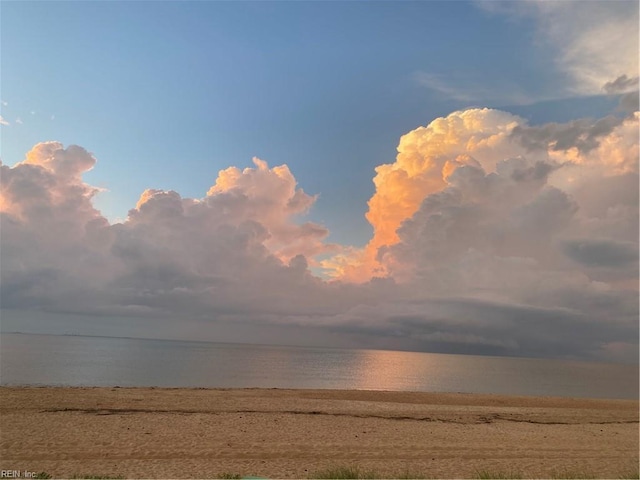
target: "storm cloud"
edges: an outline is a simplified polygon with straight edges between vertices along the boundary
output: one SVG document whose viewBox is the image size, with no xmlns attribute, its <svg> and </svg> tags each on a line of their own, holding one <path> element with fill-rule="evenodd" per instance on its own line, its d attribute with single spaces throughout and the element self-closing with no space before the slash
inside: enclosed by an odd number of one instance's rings
<svg viewBox="0 0 640 480">
<path fill-rule="evenodd" d="M 123 222 L 111 224 L 91 203 L 99 191 L 81 178 L 97 161 L 85 148 L 52 142 L 38 144 L 15 166 L 1 165 L 0 218 L 2 233 L 0 292 L 3 310 L 83 314 L 87 322 L 108 322 L 110 318 L 162 318 L 175 324 L 195 318 L 203 325 L 235 324 L 278 327 L 285 342 L 288 329 L 327 332 L 350 339 L 351 345 L 384 348 L 407 348 L 430 351 L 630 360 L 638 356 L 638 116 L 535 126 L 512 114 L 486 108 L 455 112 L 408 133 L 400 139 L 396 161 L 376 168 L 375 189 L 366 216 L 375 230 L 370 243 L 362 248 L 328 243 L 328 228 L 302 219 L 319 197 L 304 192 L 286 165 L 272 167 L 256 157 L 252 168 L 221 170 L 201 198 L 187 198 L 174 191 L 146 189 Z"/>
</svg>

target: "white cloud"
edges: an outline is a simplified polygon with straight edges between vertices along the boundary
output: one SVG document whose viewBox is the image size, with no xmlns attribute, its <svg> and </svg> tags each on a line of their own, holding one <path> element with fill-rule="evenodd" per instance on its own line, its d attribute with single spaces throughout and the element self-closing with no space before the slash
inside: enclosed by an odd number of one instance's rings
<svg viewBox="0 0 640 480">
<path fill-rule="evenodd" d="M 606 84 L 611 85 L 619 78 L 633 79 L 638 77 L 638 41 L 639 27 L 638 2 L 628 1 L 535 1 L 528 0 L 516 2 L 481 2 L 477 4 L 488 11 L 504 14 L 518 18 L 532 18 L 535 22 L 541 41 L 550 43 L 557 52 L 556 61 L 557 68 L 568 76 L 567 93 L 575 95 L 590 95 L 603 93 Z M 635 87 L 629 81 L 625 88 L 637 88 L 637 80 Z"/>
<path fill-rule="evenodd" d="M 1 116 L 0 117 L 0 125 L 2 125 L 6 126 L 10 125 L 8 121 L 6 120 Z"/>
<path fill-rule="evenodd" d="M 81 181 L 81 175 L 93 167 L 95 160 L 86 150 L 76 146 L 65 148 L 57 142 L 37 144 L 15 167 L 2 166 L 2 189 L 0 193 L 2 217 L 2 303 L 4 308 L 40 305 L 53 310 L 116 314 L 136 308 L 160 315 L 181 312 L 190 315 L 295 311 L 303 306 L 306 311 L 330 311 L 336 307 L 325 300 L 314 305 L 312 290 L 322 283 L 308 272 L 308 258 L 331 249 L 321 241 L 328 233 L 324 227 L 311 223 L 295 224 L 290 217 L 305 212 L 316 199 L 295 186 L 295 180 L 286 166 L 270 168 L 264 161 L 255 158 L 256 168 L 241 170 L 231 168 L 220 172 L 216 183 L 202 200 L 185 198 L 172 191 L 146 190 L 123 224 L 112 225 L 91 205 L 91 199 L 99 190 Z M 321 288 L 316 294 L 323 298 L 327 293 Z"/>
<path fill-rule="evenodd" d="M 526 105 L 542 99 L 529 94 L 517 85 L 506 85 L 504 78 L 501 85 L 496 85 L 494 80 L 471 78 L 467 75 L 443 74 L 438 74 L 420 71 L 413 74 L 413 81 L 419 85 L 430 89 L 451 99 L 471 105 L 480 103 L 484 104 L 497 103 L 515 105 Z M 491 87 L 483 87 L 489 83 Z"/>
</svg>

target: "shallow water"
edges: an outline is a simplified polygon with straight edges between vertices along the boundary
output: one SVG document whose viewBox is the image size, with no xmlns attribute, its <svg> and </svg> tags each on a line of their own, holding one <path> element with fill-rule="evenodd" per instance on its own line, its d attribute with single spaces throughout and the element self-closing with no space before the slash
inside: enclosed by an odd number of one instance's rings
<svg viewBox="0 0 640 480">
<path fill-rule="evenodd" d="M 485 393 L 520 395 L 638 399 L 638 365 L 629 365 L 523 358 L 437 354 L 410 352 L 296 347 L 99 337 L 16 334 L 3 334 L 0 338 L 0 384 L 6 385 L 123 386 L 265 388 L 346 389 L 405 391 Z"/>
</svg>

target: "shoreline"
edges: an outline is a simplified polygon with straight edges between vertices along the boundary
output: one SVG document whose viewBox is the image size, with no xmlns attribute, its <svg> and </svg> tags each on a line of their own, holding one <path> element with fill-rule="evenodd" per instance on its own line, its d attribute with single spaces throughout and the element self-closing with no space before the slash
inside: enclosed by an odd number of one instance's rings
<svg viewBox="0 0 640 480">
<path fill-rule="evenodd" d="M 631 400 L 514 396 L 479 394 L 347 390 L 215 389 L 204 388 L 0 386 L 0 470 L 44 471 L 56 478 L 84 475 L 136 478 L 214 478 L 226 474 L 280 478 L 307 478 L 320 471 L 342 466 L 354 467 L 390 478 L 410 472 L 437 478 L 473 478 L 480 471 L 519 473 L 527 477 L 546 478 L 573 471 L 606 479 L 638 471 L 639 434 L 638 429 L 639 401 Z"/>
</svg>

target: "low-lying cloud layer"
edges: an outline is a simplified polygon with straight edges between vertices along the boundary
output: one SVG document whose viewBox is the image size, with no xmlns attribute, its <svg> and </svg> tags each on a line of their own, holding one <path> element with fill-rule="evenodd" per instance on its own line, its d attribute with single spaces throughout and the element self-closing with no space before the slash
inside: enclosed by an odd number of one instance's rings
<svg viewBox="0 0 640 480">
<path fill-rule="evenodd" d="M 49 142 L 36 145 L 19 164 L 1 167 L 0 214 L 2 233 L 1 305 L 5 309 L 84 314 L 92 323 L 116 316 L 180 319 L 277 325 L 283 329 L 308 327 L 362 339 L 362 345 L 435 351 L 638 360 L 638 114 L 533 127 L 510 113 L 484 108 L 455 112 L 401 137 L 396 162 L 376 167 L 375 190 L 366 215 L 375 230 L 371 241 L 363 249 L 327 244 L 325 226 L 299 220 L 317 200 L 299 187 L 286 165 L 270 168 L 264 160 L 254 159 L 255 168 L 223 170 L 203 198 L 183 198 L 175 191 L 145 190 L 124 222 L 111 225 L 91 203 L 98 191 L 81 178 L 97 161 L 82 147 Z M 311 274 L 322 266 L 331 280 Z"/>
</svg>

